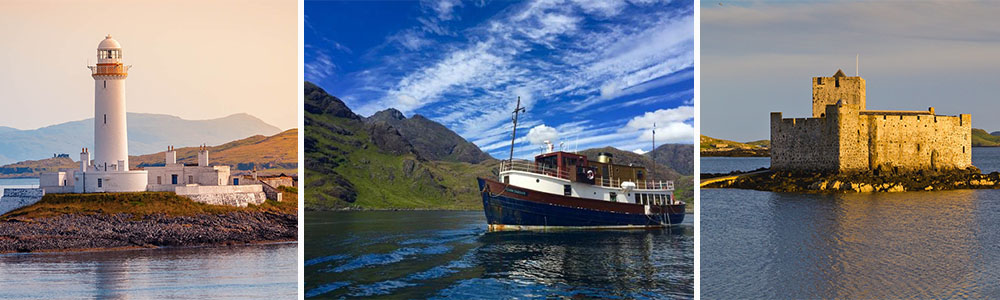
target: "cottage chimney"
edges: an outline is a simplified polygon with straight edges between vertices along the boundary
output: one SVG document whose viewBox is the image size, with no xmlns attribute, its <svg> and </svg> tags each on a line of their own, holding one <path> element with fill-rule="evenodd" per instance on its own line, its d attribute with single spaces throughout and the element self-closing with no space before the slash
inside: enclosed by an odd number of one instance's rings
<svg viewBox="0 0 1000 300">
<path fill-rule="evenodd" d="M 90 159 L 90 155 L 87 148 L 82 148 L 80 155 L 80 168 L 81 172 L 85 172 L 87 171 L 87 167 L 89 164 Z"/>
<path fill-rule="evenodd" d="M 198 166 L 209 166 L 209 156 L 207 146 L 202 145 L 200 148 L 198 155 Z"/>
<path fill-rule="evenodd" d="M 168 146 L 167 150 L 165 153 L 165 165 L 167 166 L 176 164 L 176 153 L 174 150 L 173 146 Z"/>
</svg>

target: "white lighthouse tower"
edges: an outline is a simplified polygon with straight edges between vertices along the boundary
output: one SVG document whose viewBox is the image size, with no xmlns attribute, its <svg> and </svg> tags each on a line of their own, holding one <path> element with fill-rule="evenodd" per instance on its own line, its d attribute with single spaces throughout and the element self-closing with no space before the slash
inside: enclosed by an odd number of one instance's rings
<svg viewBox="0 0 1000 300">
<path fill-rule="evenodd" d="M 146 191 L 147 171 L 130 171 L 128 160 L 125 83 L 130 66 L 122 64 L 123 53 L 120 44 L 109 35 L 97 45 L 98 63 L 94 66 L 89 66 L 95 83 L 94 154 L 92 162 L 82 164 L 82 170 L 76 174 L 77 187 L 73 190 L 80 193 L 99 192 L 121 192 Z M 85 148 L 80 158 L 85 159 L 90 157 L 90 152 Z"/>
</svg>

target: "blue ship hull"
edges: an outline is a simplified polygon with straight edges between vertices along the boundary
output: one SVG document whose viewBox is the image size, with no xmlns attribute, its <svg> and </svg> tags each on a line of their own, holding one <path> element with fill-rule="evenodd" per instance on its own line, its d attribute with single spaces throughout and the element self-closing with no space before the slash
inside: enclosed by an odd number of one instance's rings
<svg viewBox="0 0 1000 300">
<path fill-rule="evenodd" d="M 522 230 L 572 228 L 646 228 L 663 227 L 681 223 L 685 216 L 683 204 L 656 207 L 650 214 L 646 214 L 644 205 L 635 204 L 615 203 L 599 200 L 576 198 L 539 192 L 502 184 L 495 181 L 478 178 L 486 218 L 491 230 Z"/>
</svg>

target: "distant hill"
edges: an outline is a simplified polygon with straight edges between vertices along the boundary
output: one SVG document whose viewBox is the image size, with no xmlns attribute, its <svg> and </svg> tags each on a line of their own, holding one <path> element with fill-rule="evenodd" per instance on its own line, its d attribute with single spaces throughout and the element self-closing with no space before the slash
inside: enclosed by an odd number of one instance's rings
<svg viewBox="0 0 1000 300">
<path fill-rule="evenodd" d="M 477 163 L 488 160 L 494 159 L 474 145 L 444 126 L 420 115 L 415 115 L 408 119 L 399 111 L 391 108 L 379 112 L 364 120 L 369 123 L 385 122 L 398 130 L 403 138 L 407 140 L 422 157 L 431 160 Z"/>
<path fill-rule="evenodd" d="M 275 174 L 280 173 L 293 174 L 297 173 L 297 149 L 298 129 L 291 129 L 276 135 L 268 137 L 257 135 L 216 146 L 209 146 L 210 165 L 231 165 L 233 173 L 249 170 L 256 166 L 258 170 L 266 174 Z M 72 159 L 79 158 L 77 154 L 69 157 L 55 157 L 39 160 L 22 161 L 17 163 L 0 166 L 0 178 L 37 177 L 44 172 L 54 172 L 60 169 L 75 169 L 79 167 L 79 162 Z M 130 156 L 130 167 L 134 169 L 149 166 L 163 166 L 165 157 L 164 151 L 140 156 Z M 178 163 L 197 164 L 197 147 L 176 148 Z"/>
<path fill-rule="evenodd" d="M 479 155 L 482 151 L 447 128 L 431 120 L 418 116 L 407 118 L 394 109 L 385 110 L 367 118 L 363 118 L 352 112 L 343 102 L 312 83 L 306 82 L 304 88 L 305 98 L 305 209 L 310 210 L 364 209 L 481 209 L 481 201 L 475 177 L 496 177 L 498 164 L 492 157 Z M 658 168 L 665 178 L 677 178 L 678 198 L 690 201 L 693 176 L 682 176 L 664 164 Z M 631 159 L 652 164 L 650 157 L 606 147 L 603 151 L 612 152 L 623 160 Z M 671 151 L 669 146 L 662 151 Z"/>
<path fill-rule="evenodd" d="M 985 130 L 981 129 L 974 128 L 972 131 L 972 147 L 995 147 L 1000 146 L 1000 136 L 994 135 L 986 132 Z"/>
<path fill-rule="evenodd" d="M 210 165 L 230 165 L 234 173 L 238 171 L 249 171 L 255 167 L 260 171 L 264 171 L 275 174 L 280 173 L 293 174 L 297 173 L 298 163 L 298 129 L 291 129 L 272 136 L 266 137 L 262 135 L 257 135 L 216 146 L 209 147 L 209 159 Z M 163 166 L 166 152 L 162 151 L 157 153 L 130 157 L 130 164 L 134 167 Z M 182 148 L 175 148 L 178 163 L 197 164 L 197 155 L 198 147 L 186 147 Z"/>
<path fill-rule="evenodd" d="M 656 178 L 659 180 L 670 180 L 674 181 L 675 187 L 675 197 L 679 200 L 685 201 L 693 207 L 693 189 L 694 177 L 690 175 L 683 175 L 665 164 L 656 164 Z M 587 156 L 589 160 L 597 160 L 599 152 L 607 152 L 613 154 L 613 162 L 617 164 L 634 165 L 643 166 L 652 173 L 651 167 L 654 165 L 652 158 L 646 154 L 640 155 L 630 151 L 621 150 L 611 147 L 604 147 L 580 151 L 579 153 Z M 693 157 L 693 144 L 688 148 L 692 152 L 691 157 Z M 656 149 L 661 149 L 661 146 Z"/>
<path fill-rule="evenodd" d="M 236 114 L 221 118 L 206 120 L 186 120 L 178 117 L 159 114 L 127 113 L 128 125 L 129 151 L 130 155 L 146 154 L 162 150 L 171 145 L 178 147 L 193 146 L 204 144 L 219 144 L 257 134 L 269 136 L 279 133 L 280 129 L 264 122 L 257 118 L 247 114 Z M 44 159 L 56 154 L 66 153 L 75 158 L 83 147 L 93 148 L 93 118 L 84 120 L 68 122 L 32 130 L 19 130 L 7 127 L 0 127 L 0 165 L 19 161 Z"/>
<path fill-rule="evenodd" d="M 655 153 L 655 159 L 657 163 L 664 165 L 683 175 L 693 175 L 694 153 L 694 149 L 692 144 L 666 144 L 658 146 L 654 151 L 646 152 L 644 156 L 653 158 Z"/>
<path fill-rule="evenodd" d="M 766 157 L 770 155 L 769 148 L 770 144 L 769 140 L 754 141 L 749 143 L 743 143 L 727 140 L 714 138 L 703 135 L 700 136 L 700 148 L 701 156 L 705 157 L 718 156 L 743 157 Z"/>
</svg>

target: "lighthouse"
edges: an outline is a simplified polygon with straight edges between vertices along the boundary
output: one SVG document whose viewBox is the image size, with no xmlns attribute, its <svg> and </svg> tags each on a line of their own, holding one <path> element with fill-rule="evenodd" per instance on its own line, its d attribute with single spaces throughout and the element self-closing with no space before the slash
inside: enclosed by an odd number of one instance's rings
<svg viewBox="0 0 1000 300">
<path fill-rule="evenodd" d="M 105 39 L 101 41 L 98 47 L 98 61 L 96 66 L 89 66 L 95 83 L 95 100 L 94 143 L 95 147 L 94 166 L 98 171 L 128 171 L 128 159 L 127 136 L 125 83 L 129 67 L 122 63 L 122 49 L 120 44 L 108 34 Z"/>
<path fill-rule="evenodd" d="M 85 148 L 81 154 L 81 172 L 75 173 L 74 180 L 78 182 L 74 191 L 83 193 L 96 192 L 126 192 L 146 190 L 147 171 L 130 171 L 129 167 L 126 110 L 125 82 L 130 67 L 122 63 L 123 53 L 121 45 L 109 34 L 97 46 L 97 65 L 88 66 L 95 84 L 94 109 L 94 147 L 93 152 Z M 92 152 L 94 160 L 88 162 Z"/>
</svg>

